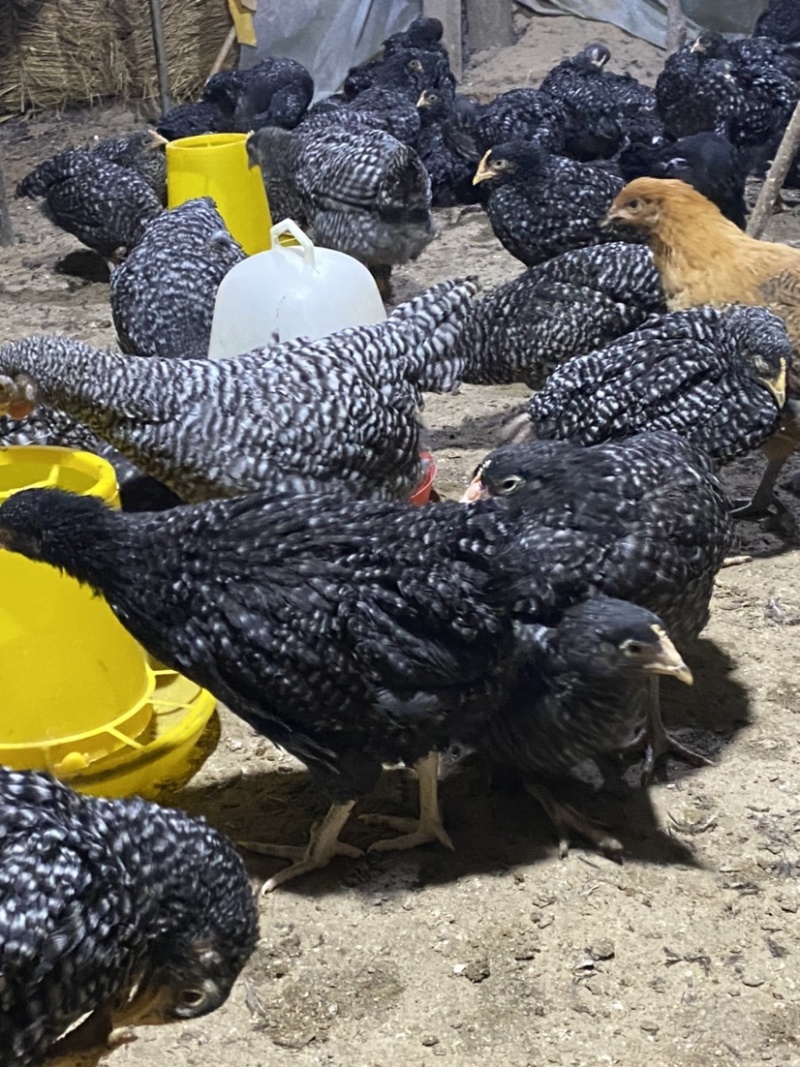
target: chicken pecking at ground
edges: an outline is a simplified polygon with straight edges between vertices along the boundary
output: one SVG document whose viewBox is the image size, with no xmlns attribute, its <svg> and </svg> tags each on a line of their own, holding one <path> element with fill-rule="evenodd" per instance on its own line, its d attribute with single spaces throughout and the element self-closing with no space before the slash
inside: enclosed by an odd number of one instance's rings
<svg viewBox="0 0 800 1067">
<path fill-rule="evenodd" d="M 147 223 L 159 215 L 162 210 L 161 201 L 145 179 L 133 169 L 110 162 L 89 151 L 69 150 L 55 156 L 41 164 L 21 181 L 17 188 L 17 196 L 42 197 L 45 212 L 54 224 L 72 235 L 107 260 L 113 260 L 133 248 L 142 239 Z"/>
<path fill-rule="evenodd" d="M 257 941 L 257 912 L 246 869 L 231 843 L 202 820 L 137 799 L 112 800 L 80 795 L 47 775 L 0 768 L 0 1043 L 4 1067 L 32 1067 L 59 1056 L 107 1052 L 114 1029 L 192 1019 L 217 1009 L 225 1000 Z M 88 1013 L 89 1018 L 74 1029 L 69 1029 Z"/>
<path fill-rule="evenodd" d="M 593 592 L 631 601 L 658 614 L 680 650 L 696 639 L 708 621 L 714 579 L 733 542 L 733 526 L 726 498 L 706 453 L 671 432 L 641 433 L 622 441 L 581 448 L 568 441 L 547 441 L 502 446 L 490 453 L 478 467 L 464 502 L 495 495 L 515 496 L 531 518 L 531 527 L 519 531 L 516 542 L 530 557 L 516 589 L 520 599 L 528 598 L 540 612 L 568 593 L 576 600 Z M 666 734 L 662 723 L 656 686 L 647 707 L 646 750 L 643 777 L 649 777 L 658 758 L 671 752 L 695 764 L 704 760 Z"/>
<path fill-rule="evenodd" d="M 620 233 L 600 227 L 603 216 L 622 186 L 622 180 L 602 169 L 554 155 L 535 143 L 513 141 L 493 147 L 483 158 L 473 178 L 474 183 L 487 182 L 488 198 L 486 208 L 493 231 L 507 251 L 529 267 L 571 249 L 621 239 Z"/>
<path fill-rule="evenodd" d="M 207 355 L 217 290 L 223 278 L 234 265 L 245 258 L 244 252 L 231 235 L 210 196 L 190 200 L 162 214 L 149 225 L 141 241 L 111 276 L 110 291 L 112 317 L 122 351 L 139 355 L 169 358 L 203 358 Z"/>
<path fill-rule="evenodd" d="M 793 351 L 782 321 L 767 309 L 742 306 L 720 309 L 703 306 L 670 313 L 649 323 L 601 349 L 569 361 L 558 368 L 529 403 L 528 410 L 537 439 L 571 440 L 585 446 L 622 439 L 646 430 L 671 430 L 722 462 L 747 454 L 765 443 L 778 431 L 786 398 L 787 373 L 792 364 Z"/>
<path fill-rule="evenodd" d="M 274 497 L 260 494 L 178 508 L 161 515 L 131 515 L 111 509 L 98 499 L 54 490 L 19 490 L 0 505 L 0 545 L 65 570 L 104 597 L 123 624 L 151 654 L 206 687 L 250 725 L 303 761 L 331 800 L 330 810 L 304 847 L 245 844 L 269 854 L 296 861 L 266 882 L 265 890 L 328 863 L 334 855 L 359 853 L 337 839 L 358 798 L 373 789 L 384 763 L 415 765 L 420 777 L 420 819 L 388 821 L 402 836 L 379 841 L 372 848 L 401 849 L 436 840 L 452 847 L 439 815 L 437 795 L 438 752 L 455 742 L 479 747 L 486 739 L 492 714 L 505 701 L 519 664 L 535 652 L 541 659 L 545 627 L 554 627 L 584 594 L 565 579 L 559 589 L 543 571 L 541 591 L 526 580 L 527 562 L 552 532 L 532 521 L 519 546 L 521 507 L 516 500 L 488 501 L 469 509 L 450 501 L 426 509 L 395 501 L 351 501 L 323 495 Z M 613 658 L 617 649 L 603 646 L 595 625 L 580 627 L 580 611 L 569 614 L 589 646 L 562 650 L 570 662 L 550 673 L 559 677 L 566 733 L 590 735 L 583 748 L 604 748 L 590 678 L 583 683 L 578 666 L 584 659 Z M 644 672 L 684 668 L 673 649 L 650 637 L 633 657 Z M 642 619 L 635 613 L 631 625 L 613 635 L 622 647 L 639 639 Z M 608 735 L 615 745 L 622 711 L 612 698 L 605 710 L 614 720 Z M 628 736 L 636 725 L 639 709 L 626 707 Z M 571 736 L 569 756 L 582 748 L 579 737 Z"/>
<path fill-rule="evenodd" d="M 473 384 L 496 384 L 522 382 L 537 390 L 560 363 L 604 345 L 642 325 L 649 316 L 666 311 L 663 292 L 648 248 L 619 242 L 572 250 L 529 269 L 486 293 L 471 307 L 456 342 L 456 353 L 464 356 L 463 381 Z"/>
<path fill-rule="evenodd" d="M 622 188 L 607 213 L 607 221 L 635 228 L 648 239 L 670 308 L 677 310 L 703 304 L 718 307 L 732 303 L 767 307 L 783 320 L 797 356 L 800 341 L 800 251 L 786 245 L 755 239 L 747 235 L 721 214 L 718 208 L 685 182 L 669 179 L 639 178 Z M 769 464 L 752 500 L 736 510 L 740 518 L 759 518 L 776 513 L 781 520 L 787 517 L 786 507 L 775 496 L 774 487 L 783 465 L 800 444 L 800 428 L 794 404 L 787 404 L 781 427 L 764 448 Z M 800 382 L 795 368 L 788 376 L 787 396 L 792 400 L 800 399 Z"/>
<path fill-rule="evenodd" d="M 0 413 L 21 419 L 39 402 L 57 408 L 113 446 L 139 468 L 167 486 L 187 502 L 268 489 L 276 492 L 333 488 L 358 496 L 407 497 L 421 477 L 419 411 L 423 391 L 452 391 L 458 386 L 462 365 L 452 352 L 455 338 L 477 288 L 473 281 L 445 281 L 399 307 L 382 323 L 346 329 L 312 342 L 300 338 L 224 360 L 150 358 L 94 350 L 85 344 L 57 336 L 32 337 L 0 347 Z"/>
<path fill-rule="evenodd" d="M 246 142 L 251 164 L 260 166 L 275 218 L 292 218 L 310 231 L 316 243 L 354 256 L 371 270 L 384 296 L 389 293 L 391 266 L 416 258 L 435 235 L 431 207 L 431 189 L 429 176 L 415 150 L 378 129 L 350 129 L 338 123 L 290 131 L 267 127 L 257 130 Z"/>
</svg>

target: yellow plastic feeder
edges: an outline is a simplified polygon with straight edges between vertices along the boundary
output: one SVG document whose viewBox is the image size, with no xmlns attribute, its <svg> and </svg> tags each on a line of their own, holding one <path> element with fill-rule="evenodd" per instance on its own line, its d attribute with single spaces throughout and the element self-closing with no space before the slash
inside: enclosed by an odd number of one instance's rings
<svg viewBox="0 0 800 1067">
<path fill-rule="evenodd" d="M 15 553 L 0 551 L 0 668 L 4 714 L 0 718 L 0 763 L 15 769 L 47 770 L 82 791 L 118 797 L 134 792 L 154 797 L 165 785 L 183 784 L 201 765 L 191 758 L 215 708 L 214 697 L 174 672 L 152 667 L 146 654 L 99 597 L 73 579 L 44 564 L 33 562 Z M 113 505 L 120 506 L 114 467 L 93 454 L 52 447 L 21 446 L 0 449 L 0 500 L 23 488 L 54 487 L 100 497 Z"/>
<path fill-rule="evenodd" d="M 260 168 L 249 166 L 246 145 L 248 133 L 223 133 L 202 135 L 177 139 L 166 144 L 168 208 L 173 208 L 190 199 L 207 196 L 212 197 L 231 234 L 239 243 L 248 256 L 271 248 L 270 234 L 271 222 L 269 207 Z"/>
</svg>

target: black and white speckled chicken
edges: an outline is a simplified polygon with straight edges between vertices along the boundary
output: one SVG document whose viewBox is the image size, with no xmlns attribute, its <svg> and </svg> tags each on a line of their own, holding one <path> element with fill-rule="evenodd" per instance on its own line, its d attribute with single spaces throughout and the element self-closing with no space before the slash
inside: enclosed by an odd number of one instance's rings
<svg viewBox="0 0 800 1067">
<path fill-rule="evenodd" d="M 0 1043 L 5 1067 L 33 1067 L 60 1056 L 107 1052 L 113 1028 L 192 1019 L 217 1009 L 225 1000 L 257 941 L 257 912 L 245 867 L 229 841 L 202 820 L 137 799 L 111 800 L 79 795 L 47 775 L 0 769 Z M 61 1040 L 63 1034 L 89 1012 L 89 1018 Z"/>
<path fill-rule="evenodd" d="M 667 314 L 598 351 L 577 358 L 559 367 L 529 403 L 529 412 L 537 438 L 569 439 L 586 446 L 621 439 L 646 430 L 672 430 L 722 462 L 755 450 L 777 431 L 786 397 L 787 372 L 792 362 L 793 349 L 782 321 L 765 308 L 735 306 L 724 310 L 702 306 Z"/>
<path fill-rule="evenodd" d="M 237 132 L 232 109 L 226 104 L 201 100 L 186 102 L 175 106 L 154 123 L 157 132 L 168 141 L 211 133 L 220 133 Z"/>
<path fill-rule="evenodd" d="M 147 182 L 162 204 L 166 205 L 166 158 L 165 149 L 166 139 L 155 130 L 150 128 L 136 132 L 125 137 L 99 140 L 89 146 L 95 156 L 135 171 Z"/>
<path fill-rule="evenodd" d="M 345 99 L 352 99 L 368 89 L 375 87 L 389 88 L 405 94 L 414 103 L 424 89 L 439 91 L 451 97 L 455 94 L 456 84 L 446 53 L 442 51 L 429 51 L 416 48 L 404 48 L 364 66 L 352 68 L 344 80 L 342 91 Z"/>
<path fill-rule="evenodd" d="M 730 120 L 743 106 L 742 92 L 735 76 L 735 65 L 728 59 L 708 57 L 702 47 L 693 42 L 684 45 L 667 58 L 663 69 L 657 79 L 655 89 L 658 112 L 664 122 L 665 132 L 675 139 L 710 130 L 728 134 Z"/>
<path fill-rule="evenodd" d="M 800 10 L 794 0 L 770 0 L 768 8 L 758 17 L 753 30 L 753 37 L 768 37 L 786 44 L 792 44 L 800 41 Z"/>
<path fill-rule="evenodd" d="M 658 614 L 681 651 L 700 634 L 708 620 L 714 577 L 732 545 L 733 527 L 729 504 L 706 453 L 671 432 L 640 433 L 621 442 L 610 442 L 586 448 L 562 440 L 503 446 L 491 452 L 479 466 L 464 500 L 474 500 L 487 495 L 517 495 L 533 522 L 518 534 L 517 545 L 529 553 L 529 562 L 519 581 L 509 574 L 522 603 L 527 599 L 538 613 L 570 593 L 573 600 L 595 593 L 631 601 Z M 650 775 L 657 758 L 671 751 L 696 764 L 699 757 L 667 735 L 661 719 L 656 688 L 648 707 L 648 747 L 643 774 Z"/>
<path fill-rule="evenodd" d="M 502 93 L 486 104 L 479 104 L 463 114 L 462 123 L 464 128 L 474 139 L 478 154 L 483 155 L 494 146 L 514 141 L 534 141 L 550 151 L 559 152 L 564 149 L 564 129 L 568 119 L 566 109 L 548 94 L 536 88 L 519 88 Z"/>
<path fill-rule="evenodd" d="M 478 156 L 474 138 L 461 128 L 457 119 L 454 103 L 449 103 L 446 97 L 430 89 L 421 94 L 417 104 L 421 121 L 421 127 L 416 142 L 416 149 L 431 180 L 433 206 L 448 206 L 474 203 L 479 200 L 479 193 L 472 181 L 478 160 Z"/>
<path fill-rule="evenodd" d="M 122 351 L 139 355 L 172 358 L 203 357 L 207 356 L 216 294 L 220 283 L 231 267 L 245 258 L 244 252 L 228 231 L 211 197 L 190 200 L 162 214 L 151 223 L 140 243 L 112 274 L 110 287 L 111 311 Z"/>
<path fill-rule="evenodd" d="M 663 674 L 691 684 L 693 677 L 664 630 L 660 617 L 637 605 L 600 595 L 591 597 L 567 608 L 548 623 L 517 625 L 518 637 L 525 642 L 525 657 L 506 698 L 490 719 L 487 748 L 490 758 L 511 770 L 543 805 L 559 832 L 561 855 L 567 854 L 571 832 L 576 829 L 608 854 L 620 856 L 622 844 L 571 806 L 558 802 L 554 795 L 561 778 L 566 778 L 580 764 L 591 758 L 604 771 L 608 760 L 623 752 L 641 731 L 652 677 Z"/>
<path fill-rule="evenodd" d="M 350 328 L 312 342 L 301 338 L 221 361 L 148 358 L 95 350 L 84 344 L 57 336 L 32 337 L 0 347 L 0 412 L 23 417 L 38 402 L 54 406 L 101 437 L 143 471 L 163 483 L 188 502 L 261 490 L 284 492 L 333 488 L 358 496 L 407 497 L 421 477 L 419 409 L 423 391 L 450 391 L 458 385 L 462 361 L 453 357 L 454 340 L 476 290 L 474 281 L 442 282 L 396 309 L 384 323 Z"/>
<path fill-rule="evenodd" d="M 464 357 L 463 382 L 482 385 L 522 382 L 537 390 L 557 366 L 573 357 L 596 349 L 639 327 L 649 316 L 666 312 L 665 300 L 649 248 L 625 243 L 614 243 L 569 251 L 529 269 L 486 293 L 471 308 L 457 339 L 456 352 Z"/>
<path fill-rule="evenodd" d="M 381 129 L 403 143 L 415 147 L 420 133 L 421 119 L 416 106 L 406 94 L 394 89 L 375 86 L 361 92 L 350 100 L 329 97 L 315 105 L 304 118 L 300 126 L 302 132 L 330 123 L 341 123 L 352 129 Z"/>
<path fill-rule="evenodd" d="M 599 168 L 553 155 L 538 144 L 514 141 L 495 146 L 483 157 L 473 179 L 474 183 L 488 182 L 486 209 L 493 231 L 507 251 L 527 265 L 532 266 L 559 254 L 573 249 L 620 239 L 620 229 L 600 226 L 606 211 L 623 185 L 622 179 Z"/>
<path fill-rule="evenodd" d="M 265 127 L 248 137 L 247 148 L 251 162 L 260 166 L 272 208 L 277 218 L 292 218 L 312 232 L 315 243 L 353 256 L 369 267 L 384 295 L 389 291 L 391 267 L 417 257 L 435 234 L 431 209 L 431 189 L 428 175 L 416 151 L 379 129 L 356 130 L 338 124 L 291 131 Z"/>
<path fill-rule="evenodd" d="M 705 131 L 671 142 L 662 138 L 655 143 L 633 142 L 620 152 L 617 159 L 618 170 L 626 183 L 642 176 L 678 179 L 691 185 L 718 206 L 722 214 L 744 230 L 746 221 L 745 184 L 747 175 L 740 151 L 725 135 L 711 131 Z"/>
<path fill-rule="evenodd" d="M 481 744 L 494 710 L 506 696 L 520 659 L 527 655 L 528 629 L 540 622 L 530 589 L 520 598 L 514 582 L 522 583 L 528 552 L 516 547 L 522 510 L 515 500 L 488 501 L 471 509 L 450 501 L 426 509 L 399 502 L 353 501 L 321 495 L 274 498 L 261 494 L 179 508 L 162 515 L 125 515 L 98 500 L 54 490 L 22 490 L 0 504 L 0 545 L 62 568 L 104 596 L 123 624 L 154 656 L 208 687 L 235 713 L 304 762 L 332 801 L 327 817 L 312 832 L 307 847 L 259 845 L 258 850 L 297 861 L 267 881 L 265 890 L 356 850 L 337 839 L 358 797 L 373 789 L 384 761 L 416 765 L 420 778 L 420 820 L 388 820 L 403 836 L 376 843 L 373 848 L 409 848 L 432 839 L 451 844 L 439 816 L 436 785 L 437 753 L 450 743 Z M 549 588 L 542 595 L 550 622 L 573 602 L 568 589 L 551 598 Z M 517 620 L 515 600 L 525 601 Z"/>
<path fill-rule="evenodd" d="M 546 75 L 539 88 L 561 104 L 570 116 L 564 148 L 565 154 L 580 161 L 608 157 L 623 144 L 627 125 L 631 120 L 646 123 L 656 131 L 660 125 L 656 120 L 656 103 L 654 89 L 644 85 L 628 74 L 622 75 L 609 72 L 604 69 L 611 56 L 607 46 L 594 42 L 577 55 L 564 59 Z M 594 144 L 589 138 L 592 133 L 596 139 L 599 131 L 605 131 L 603 142 Z"/>
<path fill-rule="evenodd" d="M 147 223 L 162 211 L 162 204 L 147 182 L 134 170 L 109 162 L 89 151 L 69 150 L 55 156 L 41 164 L 21 181 L 17 188 L 17 196 L 42 197 L 46 215 L 58 226 L 107 259 L 113 259 L 118 252 L 128 252 L 141 240 Z"/>
<path fill-rule="evenodd" d="M 414 19 L 405 30 L 390 35 L 383 43 L 383 56 L 388 57 L 411 48 L 432 52 L 437 52 L 448 58 L 447 48 L 442 44 L 444 29 L 443 24 L 440 19 L 433 17 L 421 16 Z"/>
<path fill-rule="evenodd" d="M 300 122 L 314 96 L 314 82 L 308 70 L 295 59 L 269 56 L 247 68 L 217 72 L 207 80 L 203 92 L 203 101 L 217 105 L 224 111 L 232 113 L 235 130 L 248 132 L 266 125 L 292 129 Z"/>
</svg>

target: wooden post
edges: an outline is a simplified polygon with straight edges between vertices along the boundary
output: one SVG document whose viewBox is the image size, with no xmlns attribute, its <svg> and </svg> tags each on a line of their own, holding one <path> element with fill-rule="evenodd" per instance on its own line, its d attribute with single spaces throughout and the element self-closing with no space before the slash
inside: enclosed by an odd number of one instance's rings
<svg viewBox="0 0 800 1067">
<path fill-rule="evenodd" d="M 672 54 L 685 43 L 687 35 L 687 23 L 682 11 L 681 0 L 666 0 L 667 12 L 667 22 L 665 46 L 668 54 Z"/>
<path fill-rule="evenodd" d="M 463 72 L 462 13 L 461 0 L 423 0 L 423 14 L 427 17 L 434 17 L 440 19 L 444 26 L 443 42 L 448 51 L 451 69 L 457 80 L 461 80 Z"/>
<path fill-rule="evenodd" d="M 493 47 L 503 47 L 514 43 L 515 37 L 513 26 L 513 6 L 511 0 L 465 0 L 466 6 L 467 38 L 469 52 L 478 51 Z"/>
<path fill-rule="evenodd" d="M 150 0 L 151 23 L 158 78 L 160 101 L 162 114 L 166 114 L 172 107 L 167 63 L 162 10 L 160 0 Z"/>
<path fill-rule="evenodd" d="M 759 238 L 763 232 L 770 218 L 787 173 L 800 144 L 800 103 L 798 103 L 788 124 L 771 166 L 758 197 L 756 204 L 748 222 L 746 231 L 749 236 Z"/>
<path fill-rule="evenodd" d="M 4 180 L 2 171 L 0 168 L 0 246 L 7 246 L 13 244 L 13 237 Z"/>
</svg>

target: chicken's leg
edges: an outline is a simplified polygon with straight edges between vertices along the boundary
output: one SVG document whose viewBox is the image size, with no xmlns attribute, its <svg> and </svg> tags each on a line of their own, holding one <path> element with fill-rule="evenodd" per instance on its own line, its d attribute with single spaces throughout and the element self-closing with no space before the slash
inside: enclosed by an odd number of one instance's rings
<svg viewBox="0 0 800 1067">
<path fill-rule="evenodd" d="M 649 681 L 649 690 L 647 701 L 645 727 L 639 736 L 625 748 L 625 752 L 639 752 L 644 744 L 645 753 L 642 769 L 642 785 L 646 786 L 651 780 L 657 763 L 664 755 L 672 755 L 683 760 L 693 766 L 710 766 L 710 760 L 679 742 L 669 734 L 664 726 L 660 708 L 659 677 L 651 677 Z"/>
<path fill-rule="evenodd" d="M 791 398 L 786 404 L 778 432 L 761 447 L 767 459 L 767 465 L 759 485 L 750 501 L 736 501 L 731 514 L 736 519 L 755 519 L 770 518 L 774 520 L 779 534 L 792 539 L 797 539 L 798 531 L 790 511 L 775 495 L 775 484 L 787 460 L 800 445 L 800 404 Z"/>
<path fill-rule="evenodd" d="M 438 785 L 439 755 L 435 752 L 431 752 L 416 763 L 414 768 L 419 780 L 419 819 L 403 818 L 378 814 L 370 814 L 359 816 L 363 821 L 372 824 L 385 824 L 404 833 L 399 837 L 379 840 L 371 845 L 367 851 L 385 851 L 410 849 L 432 841 L 439 841 L 449 849 L 454 851 L 454 846 L 442 823 L 438 799 Z"/>
<path fill-rule="evenodd" d="M 250 851 L 295 861 L 290 866 L 279 872 L 263 884 L 261 894 L 269 893 L 278 886 L 304 873 L 327 866 L 336 855 L 343 855 L 354 859 L 363 855 L 362 850 L 339 841 L 338 836 L 355 805 L 355 799 L 346 802 L 332 804 L 322 822 L 314 824 L 311 829 L 308 842 L 305 846 L 278 845 L 251 841 L 239 841 L 240 846 Z"/>
<path fill-rule="evenodd" d="M 602 853 L 610 858 L 619 860 L 623 851 L 621 842 L 597 823 L 584 816 L 572 806 L 554 798 L 548 788 L 538 783 L 525 782 L 525 790 L 541 804 L 557 831 L 559 840 L 559 855 L 562 859 L 568 855 L 571 839 L 571 832 L 579 833 L 593 843 Z"/>
</svg>

